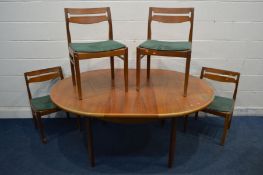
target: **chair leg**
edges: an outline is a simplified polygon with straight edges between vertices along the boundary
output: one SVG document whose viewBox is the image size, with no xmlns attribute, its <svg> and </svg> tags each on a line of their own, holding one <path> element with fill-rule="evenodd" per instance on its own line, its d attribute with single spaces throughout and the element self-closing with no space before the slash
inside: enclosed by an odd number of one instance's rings
<svg viewBox="0 0 263 175">
<path fill-rule="evenodd" d="M 76 84 L 76 80 L 75 71 L 73 60 L 70 54 L 69 58 L 70 56 L 70 65 L 71 69 L 72 79 L 73 86 L 77 85 Z"/>
<path fill-rule="evenodd" d="M 150 78 L 150 74 L 151 60 L 151 56 L 149 55 L 147 55 L 147 80 L 151 79 Z"/>
<path fill-rule="evenodd" d="M 82 95 L 81 82 L 80 73 L 79 60 L 75 59 L 75 64 L 76 78 L 77 88 L 78 96 L 79 100 L 82 100 Z"/>
<path fill-rule="evenodd" d="M 188 96 L 187 95 L 188 83 L 189 76 L 190 66 L 191 56 L 191 52 L 190 52 L 186 60 L 185 74 L 184 87 L 184 97 Z"/>
<path fill-rule="evenodd" d="M 186 132 L 188 124 L 188 115 L 184 116 L 184 132 Z"/>
<path fill-rule="evenodd" d="M 36 129 L 38 128 L 36 116 L 36 115 L 32 110 L 32 117 L 34 125 Z"/>
<path fill-rule="evenodd" d="M 140 89 L 140 76 L 141 62 L 140 64 L 141 60 L 140 55 L 140 50 L 141 49 L 137 48 L 137 52 L 136 65 L 136 90 L 139 91 Z"/>
<path fill-rule="evenodd" d="M 168 163 L 168 167 L 171 168 L 173 164 L 174 156 L 175 152 L 176 138 L 176 118 L 174 118 L 176 117 L 172 118 L 171 123 L 171 128 L 170 141 L 169 152 Z"/>
<path fill-rule="evenodd" d="M 229 117 L 231 116 L 226 116 L 225 118 L 224 125 L 224 129 L 220 144 L 223 146 L 224 146 L 225 140 L 227 135 L 229 124 Z"/>
<path fill-rule="evenodd" d="M 198 112 L 195 112 L 195 120 L 199 119 L 198 118 Z"/>
<path fill-rule="evenodd" d="M 125 87 L 125 92 L 128 92 L 128 48 L 126 48 L 124 58 L 124 73 Z"/>
<path fill-rule="evenodd" d="M 115 79 L 114 68 L 114 56 L 110 57 L 111 73 L 111 79 L 114 80 Z"/>
<path fill-rule="evenodd" d="M 91 124 L 92 126 L 91 120 L 89 117 L 86 121 L 87 133 L 87 138 L 88 142 L 87 146 L 90 162 L 92 167 L 96 166 L 95 165 L 95 159 L 93 147 L 93 139 L 92 128 Z"/>
<path fill-rule="evenodd" d="M 38 126 L 41 139 L 42 143 L 46 144 L 47 143 L 47 139 L 44 132 L 44 127 L 42 122 L 41 117 L 39 113 L 36 113 L 36 117 Z"/>
<path fill-rule="evenodd" d="M 232 121 L 233 114 L 232 112 L 230 118 L 229 122 L 228 129 L 230 129 Z"/>
</svg>

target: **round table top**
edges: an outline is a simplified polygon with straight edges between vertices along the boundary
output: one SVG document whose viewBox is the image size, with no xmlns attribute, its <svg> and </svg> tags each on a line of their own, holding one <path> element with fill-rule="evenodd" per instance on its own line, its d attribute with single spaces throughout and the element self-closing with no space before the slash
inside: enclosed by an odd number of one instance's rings
<svg viewBox="0 0 263 175">
<path fill-rule="evenodd" d="M 151 70 L 151 76 L 148 82 L 146 78 L 146 71 L 141 69 L 141 86 L 140 91 L 136 91 L 136 70 L 132 69 L 129 70 L 129 91 L 125 93 L 124 82 L 124 72 L 120 69 L 115 70 L 115 80 L 111 81 L 111 73 L 109 69 L 101 70 L 89 71 L 81 74 L 83 100 L 78 100 L 76 87 L 73 85 L 71 77 L 65 79 L 60 81 L 53 86 L 51 92 L 51 99 L 57 106 L 67 111 L 84 116 L 103 118 L 119 118 L 117 119 L 126 118 L 147 118 L 151 119 L 156 118 L 163 118 L 181 116 L 189 114 L 200 110 L 208 106 L 213 101 L 214 95 L 213 88 L 209 86 L 207 82 L 198 78 L 191 76 L 189 77 L 188 92 L 187 97 L 183 97 L 184 74 L 174 71 L 154 69 Z"/>
</svg>

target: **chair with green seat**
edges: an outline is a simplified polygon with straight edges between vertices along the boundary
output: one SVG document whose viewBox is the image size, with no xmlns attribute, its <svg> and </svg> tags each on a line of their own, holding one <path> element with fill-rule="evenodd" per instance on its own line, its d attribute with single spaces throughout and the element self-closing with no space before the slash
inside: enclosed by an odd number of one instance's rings
<svg viewBox="0 0 263 175">
<path fill-rule="evenodd" d="M 215 96 L 214 100 L 213 101 L 209 106 L 202 110 L 204 112 L 220 116 L 225 118 L 224 125 L 224 131 L 221 140 L 221 145 L 224 145 L 227 133 L 230 128 L 234 109 L 234 107 L 236 99 L 238 86 L 239 83 L 240 73 L 226 70 L 217 69 L 213 68 L 203 67 L 201 73 L 200 78 L 202 79 L 204 78 L 216 81 L 235 84 L 234 92 L 233 94 L 233 98 L 222 97 L 220 96 Z M 198 117 L 198 112 L 196 112 L 195 115 L 195 119 L 199 118 Z"/>
<path fill-rule="evenodd" d="M 151 79 L 150 78 L 150 71 L 151 55 L 158 56 L 177 57 L 181 57 L 186 58 L 185 76 L 183 94 L 185 96 L 187 96 L 187 91 L 189 74 L 191 57 L 193 28 L 194 14 L 194 8 L 168 8 L 150 7 L 149 9 L 148 30 L 148 34 L 147 41 L 144 42 L 137 47 L 137 63 L 136 67 L 137 71 L 136 76 L 137 81 L 136 82 L 137 91 L 141 90 L 140 89 L 140 79 L 141 59 L 147 54 L 147 80 Z M 151 25 L 152 21 L 155 21 L 163 23 L 179 23 L 190 22 L 189 36 L 187 41 L 168 41 L 152 40 L 151 31 Z"/>
<path fill-rule="evenodd" d="M 34 97 L 33 99 L 30 89 L 30 84 L 35 83 L 39 83 L 55 79 L 60 79 L 60 80 L 64 78 L 61 67 L 51 67 L 53 68 L 42 69 L 24 73 L 29 100 L 33 118 L 34 123 L 36 128 L 40 129 L 39 130 L 42 143 L 47 143 L 47 139 L 44 132 L 43 124 L 41 120 L 41 117 L 52 113 L 57 112 L 60 110 L 51 100 L 50 96 L 48 95 L 43 96 L 39 97 Z M 69 114 L 67 111 L 67 116 L 69 119 Z"/>
<path fill-rule="evenodd" d="M 97 58 L 106 57 L 110 57 L 111 73 L 111 79 L 114 80 L 114 57 L 116 56 L 120 58 L 124 61 L 124 71 L 125 91 L 128 92 L 128 48 L 123 44 L 119 42 L 113 40 L 112 22 L 110 8 L 109 7 L 105 7 L 101 8 L 64 8 L 67 34 L 69 54 L 72 77 L 73 86 L 77 85 L 77 95 L 80 100 L 82 99 L 82 92 L 81 83 L 80 68 L 79 64 L 80 60 Z M 70 27 L 70 23 L 81 24 L 91 24 L 98 23 L 107 21 L 109 25 L 109 40 L 96 42 L 82 43 L 76 43 L 71 41 Z"/>
</svg>

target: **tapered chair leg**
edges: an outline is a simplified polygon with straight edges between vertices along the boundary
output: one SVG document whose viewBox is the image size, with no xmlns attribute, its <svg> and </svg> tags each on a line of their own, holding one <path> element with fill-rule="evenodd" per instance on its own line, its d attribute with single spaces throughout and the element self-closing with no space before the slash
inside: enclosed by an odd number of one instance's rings
<svg viewBox="0 0 263 175">
<path fill-rule="evenodd" d="M 114 56 L 110 57 L 110 61 L 111 71 L 111 79 L 114 80 L 115 79 L 114 68 L 114 57 L 112 57 Z"/>
<path fill-rule="evenodd" d="M 89 117 L 86 121 L 87 133 L 87 142 L 88 140 L 87 146 L 90 162 L 92 167 L 96 166 L 95 165 L 95 159 L 93 147 L 93 141 L 92 126 L 91 120 Z"/>
<path fill-rule="evenodd" d="M 168 164 L 168 168 L 171 168 L 173 164 L 175 151 L 176 139 L 176 118 L 172 118 L 171 123 L 171 127 L 170 142 L 169 151 Z"/>
<path fill-rule="evenodd" d="M 191 56 L 191 52 L 190 52 L 187 59 L 186 60 L 185 73 L 184 88 L 184 97 L 188 96 L 187 95 L 188 84 L 189 76 L 190 68 Z"/>
<path fill-rule="evenodd" d="M 74 65 L 72 56 L 70 55 L 69 54 L 70 60 L 70 65 L 71 69 L 72 79 L 73 86 L 77 85 L 76 84 L 76 78 Z"/>
<path fill-rule="evenodd" d="M 125 91 L 128 92 L 128 47 L 125 51 L 124 60 L 124 73 L 125 87 Z"/>
<path fill-rule="evenodd" d="M 233 115 L 233 114 L 232 112 L 230 118 L 229 122 L 228 129 L 230 129 L 232 121 Z"/>
<path fill-rule="evenodd" d="M 187 114 L 184 118 L 184 132 L 186 132 L 188 124 L 188 116 Z"/>
<path fill-rule="evenodd" d="M 141 63 L 140 52 L 139 48 L 137 48 L 137 52 L 136 65 L 136 90 L 139 91 L 140 89 L 140 74 L 141 65 L 140 61 Z"/>
<path fill-rule="evenodd" d="M 199 119 L 198 118 L 198 112 L 196 112 L 195 115 L 195 120 Z"/>
<path fill-rule="evenodd" d="M 75 64 L 76 78 L 77 89 L 78 95 L 79 100 L 82 100 L 82 92 L 81 83 L 80 70 L 79 61 L 77 60 L 75 60 Z"/>
<path fill-rule="evenodd" d="M 147 80 L 151 79 L 150 78 L 150 74 L 151 60 L 151 56 L 149 55 L 147 55 Z"/>
<path fill-rule="evenodd" d="M 32 117 L 35 128 L 37 129 L 38 127 L 36 116 L 36 115 L 32 110 Z"/>
<path fill-rule="evenodd" d="M 227 135 L 229 124 L 229 116 L 226 116 L 225 118 L 224 125 L 224 129 L 220 144 L 223 146 L 224 146 L 225 140 Z"/>
<path fill-rule="evenodd" d="M 44 132 L 44 128 L 41 118 L 42 117 L 38 114 L 40 113 L 36 113 L 37 124 L 38 126 L 41 139 L 42 143 L 46 144 L 47 143 L 47 139 Z"/>
</svg>

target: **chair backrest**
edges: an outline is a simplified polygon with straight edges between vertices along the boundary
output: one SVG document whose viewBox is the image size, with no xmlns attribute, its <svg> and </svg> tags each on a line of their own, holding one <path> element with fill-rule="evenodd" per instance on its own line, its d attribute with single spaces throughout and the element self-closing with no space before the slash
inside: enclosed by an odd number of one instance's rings
<svg viewBox="0 0 263 175">
<path fill-rule="evenodd" d="M 205 78 L 216 81 L 230 83 L 234 83 L 235 85 L 235 87 L 233 95 L 233 98 L 235 101 L 237 92 L 239 82 L 240 74 L 239 72 L 235 72 L 231 71 L 218 69 L 205 67 L 202 67 L 200 78 L 202 79 Z"/>
<path fill-rule="evenodd" d="M 67 37 L 68 43 L 71 43 L 71 37 L 69 23 L 84 24 L 92 24 L 108 21 L 109 27 L 109 39 L 111 40 L 113 39 L 112 22 L 110 8 L 108 7 L 104 7 L 100 8 L 64 8 L 66 25 Z"/>
<path fill-rule="evenodd" d="M 193 29 L 194 13 L 194 8 L 168 8 L 154 7 L 150 7 L 149 9 L 148 28 L 148 34 L 147 39 L 150 40 L 151 38 L 151 25 L 152 21 L 155 21 L 165 23 L 177 23 L 190 22 L 190 30 L 188 40 L 190 42 L 192 42 Z"/>
<path fill-rule="evenodd" d="M 28 72 L 25 72 L 24 75 L 26 83 L 29 99 L 32 99 L 32 97 L 30 89 L 29 84 L 34 83 L 42 82 L 47 81 L 58 78 L 63 79 L 65 79 L 64 78 L 61 67 L 59 65 L 58 67 L 54 67 L 50 68 L 37 70 Z"/>
</svg>

